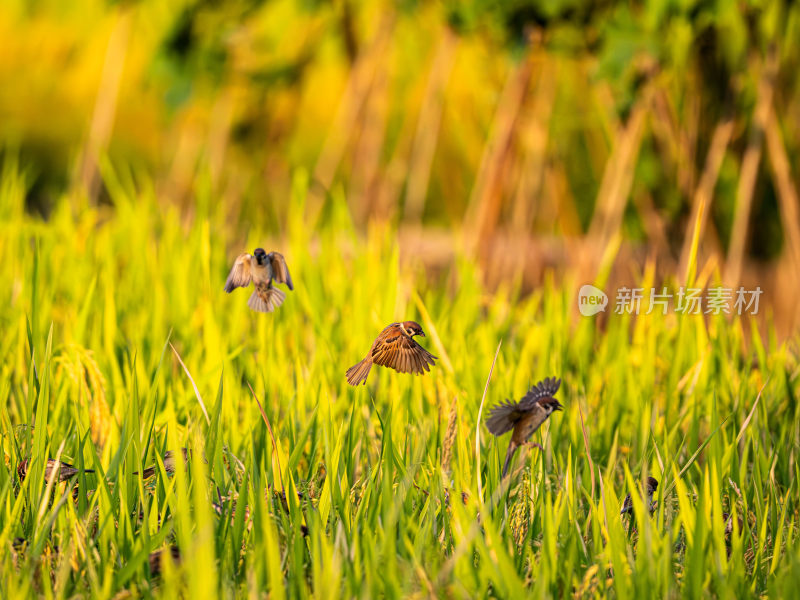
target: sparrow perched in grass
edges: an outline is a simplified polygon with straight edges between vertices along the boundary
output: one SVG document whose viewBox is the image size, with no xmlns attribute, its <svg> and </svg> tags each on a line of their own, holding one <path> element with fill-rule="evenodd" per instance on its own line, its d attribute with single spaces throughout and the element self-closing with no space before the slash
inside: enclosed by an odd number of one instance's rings
<svg viewBox="0 0 800 600">
<path fill-rule="evenodd" d="M 165 561 L 171 561 L 174 565 L 178 565 L 181 560 L 181 554 L 179 548 L 173 544 L 164 548 L 155 551 L 149 554 L 148 561 L 150 572 L 152 577 L 160 577 L 163 571 Z"/>
<path fill-rule="evenodd" d="M 725 525 L 724 529 L 724 533 L 726 537 L 726 540 L 730 541 L 730 535 L 734 532 L 733 516 L 732 514 L 725 512 L 721 515 Z M 743 531 L 743 522 L 742 518 L 737 516 L 736 520 L 738 527 L 738 531 Z"/>
<path fill-rule="evenodd" d="M 491 411 L 486 422 L 488 430 L 495 436 L 499 436 L 513 429 L 504 464 L 502 476 L 505 477 L 512 457 L 519 446 L 528 444 L 542 449 L 541 445 L 527 441 L 540 427 L 554 411 L 562 410 L 563 406 L 553 397 L 559 388 L 561 380 L 554 377 L 547 378 L 533 386 L 523 398 L 517 402 L 506 401 L 495 406 Z"/>
<path fill-rule="evenodd" d="M 658 481 L 652 477 L 648 477 L 646 484 L 646 494 L 647 500 L 646 505 L 651 514 L 655 509 L 655 504 L 653 497 L 658 487 Z M 631 497 L 629 493 L 624 499 L 622 507 L 620 511 L 620 516 L 633 511 L 633 505 Z"/>
<path fill-rule="evenodd" d="M 75 475 L 79 474 L 81 470 L 74 467 L 70 464 L 52 459 L 48 459 L 45 471 L 45 481 L 49 480 L 52 474 L 54 468 L 57 469 L 56 481 L 61 482 L 67 481 Z M 24 480 L 28 472 L 29 466 L 29 459 L 24 459 L 19 464 L 17 468 L 17 472 L 20 482 Z M 94 470 L 84 468 L 83 473 L 94 473 Z"/>
<path fill-rule="evenodd" d="M 426 336 L 419 324 L 413 321 L 405 321 L 401 323 L 393 323 L 385 328 L 374 341 L 366 357 L 361 361 L 347 370 L 346 377 L 349 384 L 355 386 L 365 381 L 373 364 L 391 368 L 401 373 L 423 374 L 430 369 L 429 365 L 434 365 L 437 357 L 431 354 L 413 339 L 416 335 Z"/>
<path fill-rule="evenodd" d="M 171 476 L 175 471 L 175 453 L 171 450 L 169 450 L 164 453 L 163 460 L 164 468 L 167 474 Z M 146 468 L 142 471 L 142 478 L 147 479 L 153 476 L 158 470 L 158 465 L 153 465 L 153 466 Z M 182 447 L 181 451 L 184 459 L 184 463 L 187 463 L 190 457 L 190 453 L 188 449 Z M 139 472 L 133 472 L 134 476 Z"/>
<path fill-rule="evenodd" d="M 238 287 L 248 287 L 252 281 L 255 288 L 248 302 L 248 306 L 254 311 L 263 312 L 271 312 L 282 304 L 285 298 L 285 293 L 273 285 L 273 283 L 286 284 L 289 290 L 293 290 L 293 284 L 284 256 L 277 252 L 266 253 L 263 248 L 256 248 L 252 255 L 245 253 L 238 256 L 227 279 L 224 289 L 229 293 Z"/>
</svg>

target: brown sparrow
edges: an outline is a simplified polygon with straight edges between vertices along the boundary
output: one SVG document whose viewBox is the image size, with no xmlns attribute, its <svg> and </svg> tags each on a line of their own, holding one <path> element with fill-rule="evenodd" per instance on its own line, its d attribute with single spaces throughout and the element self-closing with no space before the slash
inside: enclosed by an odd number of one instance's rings
<svg viewBox="0 0 800 600">
<path fill-rule="evenodd" d="M 164 453 L 163 460 L 164 468 L 168 476 L 174 475 L 175 470 L 175 452 L 169 450 Z M 142 478 L 147 479 L 153 476 L 158 470 L 158 465 L 153 465 L 153 466 L 146 468 L 142 471 Z M 181 451 L 184 459 L 184 463 L 188 463 L 190 456 L 190 452 L 187 448 L 182 448 Z M 139 472 L 133 472 L 134 476 Z"/>
<path fill-rule="evenodd" d="M 729 541 L 730 537 L 734 530 L 733 519 L 733 515 L 729 513 L 723 512 L 722 514 L 722 518 L 725 524 L 724 531 L 727 540 Z M 737 516 L 737 520 L 736 518 L 739 532 L 743 531 L 743 521 L 741 517 Z"/>
<path fill-rule="evenodd" d="M 495 406 L 491 411 L 486 422 L 488 430 L 495 436 L 499 436 L 513 429 L 504 464 L 502 476 L 505 477 L 512 457 L 519 446 L 526 444 L 528 439 L 535 433 L 554 411 L 560 410 L 564 407 L 553 397 L 559 388 L 561 380 L 553 377 L 547 378 L 530 388 L 527 394 L 518 402 L 506 401 Z M 533 443 L 529 445 L 543 449 L 538 443 Z"/>
<path fill-rule="evenodd" d="M 431 354 L 413 339 L 415 335 L 426 336 L 419 324 L 413 321 L 406 321 L 401 323 L 394 323 L 386 327 L 374 341 L 367 356 L 361 361 L 347 370 L 346 377 L 349 384 L 355 386 L 365 381 L 373 364 L 391 368 L 401 373 L 423 374 L 430 369 L 429 365 L 434 365 L 437 357 Z"/>
<path fill-rule="evenodd" d="M 179 548 L 173 544 L 164 548 L 155 551 L 149 554 L 148 559 L 150 572 L 152 577 L 160 577 L 163 571 L 165 561 L 170 561 L 176 565 L 180 563 L 181 559 L 181 554 Z"/>
<path fill-rule="evenodd" d="M 272 282 L 286 284 L 289 290 L 293 290 L 293 284 L 284 257 L 278 252 L 267 253 L 261 248 L 256 248 L 252 255 L 245 253 L 238 256 L 227 279 L 224 289 L 229 293 L 238 287 L 248 287 L 252 281 L 255 288 L 248 302 L 248 306 L 254 311 L 263 312 L 271 312 L 282 304 L 285 298 L 285 293 L 274 286 Z"/>
<path fill-rule="evenodd" d="M 62 482 L 67 481 L 82 471 L 69 464 L 51 458 L 47 460 L 47 465 L 45 471 L 45 481 L 49 480 L 52 474 L 54 468 L 58 470 L 55 481 Z M 29 464 L 29 459 L 24 459 L 19 464 L 17 468 L 17 472 L 20 482 L 24 480 L 28 472 Z M 94 470 L 84 468 L 83 473 L 94 473 Z"/>
<path fill-rule="evenodd" d="M 651 515 L 655 509 L 655 504 L 653 497 L 658 487 L 659 482 L 654 477 L 648 477 L 646 484 L 646 495 L 647 499 L 646 504 Z M 629 513 L 633 510 L 633 505 L 631 497 L 629 493 L 624 499 L 622 507 L 620 511 L 620 516 Z"/>
</svg>

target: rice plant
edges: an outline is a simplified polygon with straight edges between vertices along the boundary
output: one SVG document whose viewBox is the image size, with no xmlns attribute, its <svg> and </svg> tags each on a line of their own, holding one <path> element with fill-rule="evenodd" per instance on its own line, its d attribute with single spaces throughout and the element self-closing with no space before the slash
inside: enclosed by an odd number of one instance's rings
<svg viewBox="0 0 800 600">
<path fill-rule="evenodd" d="M 227 223 L 224 205 L 200 201 L 190 215 L 162 205 L 146 182 L 106 165 L 103 176 L 110 203 L 93 207 L 64 197 L 45 221 L 24 211 L 25 173 L 7 167 L 0 196 L 0 324 L 0 443 L 6 468 L 0 469 L 0 585 L 1 597 L 422 597 L 701 597 L 789 596 L 800 586 L 798 539 L 798 352 L 794 342 L 778 342 L 773 328 L 727 315 L 609 315 L 602 321 L 577 313 L 577 277 L 569 273 L 526 294 L 513 282 L 488 291 L 477 263 L 459 254 L 451 274 L 429 278 L 413 259 L 400 257 L 393 225 L 371 224 L 364 235 L 354 226 L 344 194 L 329 194 L 313 227 L 308 222 L 309 177 L 297 170 L 281 236 L 253 225 L 243 238 Z M 499 477 L 508 438 L 493 438 L 481 422 L 498 400 L 520 398 L 532 384 L 552 374 L 563 378 L 559 399 L 565 405 L 533 437 L 545 448 L 519 450 L 506 479 Z M 428 335 L 422 343 L 440 359 L 430 373 L 418 378 L 378 368 L 366 386 L 349 387 L 343 374 L 385 324 L 404 319 L 418 320 Z M 259 245 L 285 254 L 296 287 L 276 313 L 250 312 L 243 296 L 225 294 L 222 287 L 234 256 Z M 65 482 L 44 473 L 48 457 L 71 464 L 79 472 Z M 659 480 L 651 516 L 640 486 L 648 475 Z M 633 515 L 619 516 L 622 498 L 631 493 Z M 16 467 L 30 460 L 23 478 Z M 637 283 L 650 286 L 648 270 Z"/>
</svg>

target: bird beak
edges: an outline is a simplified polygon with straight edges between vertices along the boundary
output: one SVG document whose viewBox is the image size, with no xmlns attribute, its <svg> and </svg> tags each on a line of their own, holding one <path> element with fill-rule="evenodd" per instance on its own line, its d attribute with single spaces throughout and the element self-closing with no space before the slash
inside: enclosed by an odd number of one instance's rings
<svg viewBox="0 0 800 600">
<path fill-rule="evenodd" d="M 420 336 L 425 337 L 426 337 L 426 334 L 424 332 L 420 331 L 419 334 Z"/>
<path fill-rule="evenodd" d="M 559 403 L 557 403 L 556 406 L 556 410 L 561 411 L 563 410 L 563 405 L 562 405 Z"/>
</svg>

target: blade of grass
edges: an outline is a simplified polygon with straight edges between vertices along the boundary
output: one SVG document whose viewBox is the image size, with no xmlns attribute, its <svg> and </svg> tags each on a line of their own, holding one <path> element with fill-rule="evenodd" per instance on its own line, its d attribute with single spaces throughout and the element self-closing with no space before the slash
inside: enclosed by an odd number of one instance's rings
<svg viewBox="0 0 800 600">
<path fill-rule="evenodd" d="M 496 361 L 502 344 L 502 338 L 498 344 L 486 382 L 479 408 L 476 429 L 476 440 L 475 444 L 476 462 L 476 475 L 478 490 L 478 495 L 482 503 L 483 500 L 480 459 L 480 430 L 482 423 L 482 412 L 485 401 L 488 388 Z"/>
<path fill-rule="evenodd" d="M 251 393 L 257 404 L 260 412 L 268 430 L 271 440 L 275 457 L 278 463 L 279 478 L 281 485 L 281 491 L 285 491 L 285 487 L 282 475 L 282 468 L 280 462 L 280 456 L 274 434 L 270 422 L 262 405 L 249 382 L 248 383 L 248 388 L 250 389 Z"/>
<path fill-rule="evenodd" d="M 210 419 L 207 411 L 196 384 L 193 378 L 188 369 L 182 360 L 179 354 L 170 341 L 169 345 L 172 349 L 179 362 L 183 368 L 191 383 L 195 393 L 196 397 L 205 417 L 207 424 L 210 424 Z"/>
</svg>

